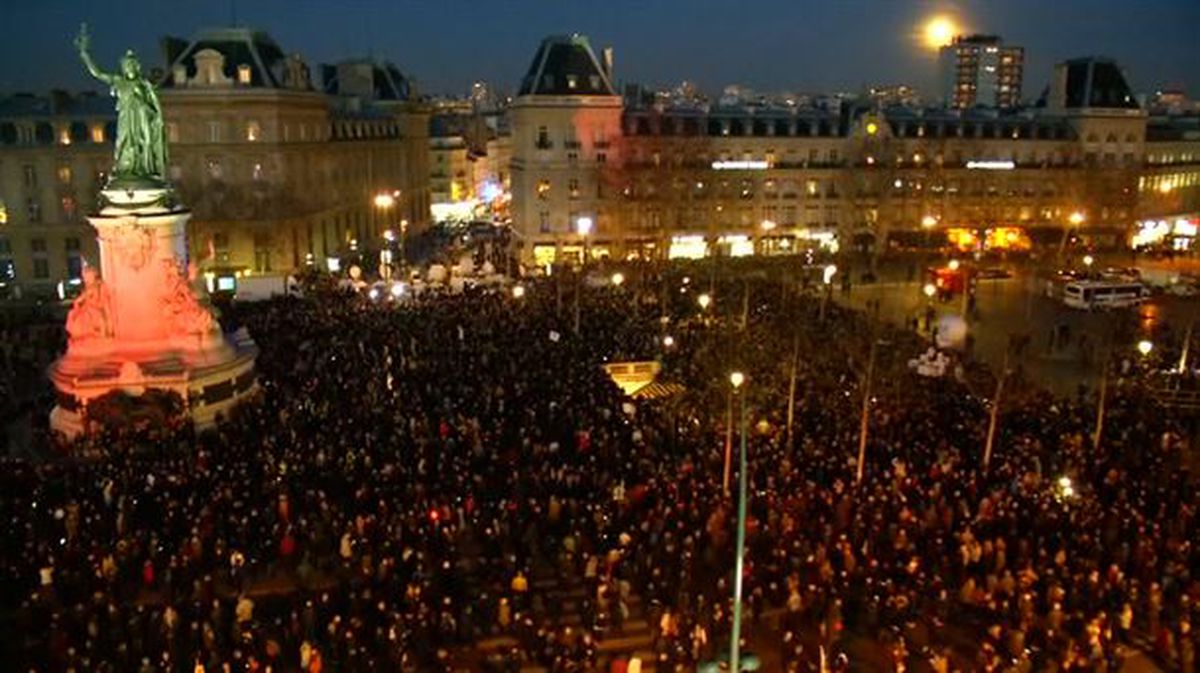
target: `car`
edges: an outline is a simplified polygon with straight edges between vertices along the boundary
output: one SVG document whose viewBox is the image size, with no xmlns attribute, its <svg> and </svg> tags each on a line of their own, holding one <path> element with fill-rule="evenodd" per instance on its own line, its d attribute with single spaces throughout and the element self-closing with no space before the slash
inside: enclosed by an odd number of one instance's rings
<svg viewBox="0 0 1200 673">
<path fill-rule="evenodd" d="M 981 280 L 1002 279 L 1007 279 L 1012 277 L 1012 272 L 1007 269 L 999 267 L 989 267 L 977 270 L 976 277 Z"/>
</svg>

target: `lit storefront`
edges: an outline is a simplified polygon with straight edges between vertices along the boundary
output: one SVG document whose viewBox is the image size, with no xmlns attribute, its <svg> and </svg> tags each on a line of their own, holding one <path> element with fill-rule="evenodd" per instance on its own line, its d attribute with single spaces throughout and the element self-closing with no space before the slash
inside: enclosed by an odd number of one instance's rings
<svg viewBox="0 0 1200 673">
<path fill-rule="evenodd" d="M 668 258 L 673 260 L 678 259 L 701 259 L 707 256 L 708 252 L 708 246 L 705 238 L 701 235 L 683 235 L 681 236 L 673 236 L 668 253 Z"/>
<path fill-rule="evenodd" d="M 1198 230 L 1200 230 L 1200 218 L 1181 218 L 1172 219 L 1144 220 L 1137 223 L 1137 228 L 1130 241 L 1131 248 L 1139 249 L 1158 248 L 1176 251 L 1189 251 L 1193 249 Z"/>
</svg>

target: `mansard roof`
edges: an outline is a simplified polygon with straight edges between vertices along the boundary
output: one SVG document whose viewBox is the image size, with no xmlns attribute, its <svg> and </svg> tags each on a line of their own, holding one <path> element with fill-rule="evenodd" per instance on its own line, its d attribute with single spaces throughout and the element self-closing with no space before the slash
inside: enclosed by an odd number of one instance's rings
<svg viewBox="0 0 1200 673">
<path fill-rule="evenodd" d="M 527 72 L 522 81 L 518 95 L 598 95 L 611 96 L 616 94 L 608 72 L 598 59 L 587 38 L 576 34 L 568 36 L 551 36 L 542 41 Z"/>
<path fill-rule="evenodd" d="M 335 64 L 321 64 L 321 73 L 324 92 L 331 95 L 349 95 L 363 97 L 373 101 L 407 101 L 413 98 L 413 86 L 411 80 L 395 65 L 390 62 L 363 58 L 346 60 Z M 352 72 L 364 79 L 360 82 L 350 82 Z"/>
<path fill-rule="evenodd" d="M 1102 57 L 1086 57 L 1066 61 L 1067 74 L 1065 108 L 1097 108 L 1138 109 L 1140 106 L 1124 76 L 1122 70 L 1114 60 Z"/>
<path fill-rule="evenodd" d="M 204 29 L 189 39 L 168 36 L 162 39 L 162 45 L 168 67 L 159 86 L 171 88 L 184 86 L 173 78 L 175 68 L 183 65 L 189 80 L 197 75 L 196 54 L 206 50 L 215 51 L 224 57 L 222 72 L 225 77 L 236 81 L 239 66 L 247 65 L 250 69 L 250 81 L 248 85 L 239 83 L 239 87 L 266 88 L 310 88 L 306 81 L 299 84 L 288 78 L 288 58 L 280 47 L 267 33 L 243 27 Z"/>
</svg>

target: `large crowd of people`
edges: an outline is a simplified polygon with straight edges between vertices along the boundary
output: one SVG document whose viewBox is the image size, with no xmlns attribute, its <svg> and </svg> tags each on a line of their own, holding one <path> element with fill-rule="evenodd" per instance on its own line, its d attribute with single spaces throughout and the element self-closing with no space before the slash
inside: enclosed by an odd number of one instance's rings
<svg viewBox="0 0 1200 673">
<path fill-rule="evenodd" d="M 10 671 L 451 671 L 537 664 L 554 671 L 583 671 L 606 663 L 595 643 L 621 630 L 627 602 L 636 593 L 649 612 L 657 670 L 689 670 L 722 654 L 729 641 L 736 505 L 722 485 L 728 407 L 747 408 L 733 435 L 747 434 L 750 482 L 745 568 L 745 645 L 781 670 L 1116 670 L 1124 648 L 1136 645 L 1182 671 L 1194 671 L 1200 601 L 1197 498 L 1186 469 L 1186 427 L 1128 386 L 1108 390 L 1104 432 L 1096 446 L 1094 394 L 1059 399 L 1014 380 L 1006 395 L 989 465 L 983 464 L 993 379 L 969 361 L 941 379 L 918 376 L 905 363 L 926 348 L 918 335 L 839 307 L 795 284 L 764 279 L 725 279 L 679 269 L 641 269 L 617 287 L 576 282 L 570 274 L 528 284 L 526 294 L 472 292 L 388 301 L 325 289 L 227 310 L 226 326 L 246 326 L 259 344 L 259 395 L 213 429 L 114 428 L 64 445 L 52 459 L 6 458 L 0 476 L 0 512 L 9 532 L 0 543 L 0 654 Z M 657 358 L 682 393 L 632 402 L 612 383 L 600 364 Z M 581 626 L 561 627 L 529 578 L 547 567 L 587 586 Z M 875 348 L 867 442 L 861 482 L 857 460 L 868 359 Z M 499 634 L 517 644 L 487 661 L 474 645 Z M 735 368 L 747 376 L 733 405 L 728 375 Z M 716 298 L 706 310 L 695 301 L 701 291 Z"/>
</svg>

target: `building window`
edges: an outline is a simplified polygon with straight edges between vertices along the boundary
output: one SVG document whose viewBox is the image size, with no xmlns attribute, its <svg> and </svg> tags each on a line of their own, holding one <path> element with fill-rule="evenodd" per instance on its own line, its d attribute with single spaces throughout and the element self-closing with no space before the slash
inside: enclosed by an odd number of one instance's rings
<svg viewBox="0 0 1200 673">
<path fill-rule="evenodd" d="M 809 197 L 817 197 L 819 194 L 819 184 L 817 180 L 810 179 L 806 181 L 806 195 Z"/>
<path fill-rule="evenodd" d="M 211 156 L 206 162 L 207 170 L 210 178 L 214 180 L 220 180 L 223 175 L 223 171 L 221 163 L 219 159 Z"/>
<path fill-rule="evenodd" d="M 549 180 L 543 179 L 538 182 L 536 192 L 539 200 L 548 200 L 551 187 Z"/>
<path fill-rule="evenodd" d="M 208 121 L 209 139 L 209 143 L 218 143 L 221 139 L 221 124 L 217 121 Z"/>
<path fill-rule="evenodd" d="M 35 197 L 28 198 L 26 203 L 27 209 L 28 222 L 33 223 L 41 223 L 41 216 L 40 205 Z"/>
<path fill-rule="evenodd" d="M 69 165 L 60 165 L 57 170 L 57 176 L 60 183 L 66 185 L 71 183 L 72 177 L 72 172 Z"/>
<path fill-rule="evenodd" d="M 35 258 L 33 261 L 33 267 L 34 277 L 38 279 L 45 279 L 49 278 L 49 269 L 48 260 L 45 258 Z"/>
<path fill-rule="evenodd" d="M 75 252 L 79 251 L 81 247 L 80 244 L 80 239 L 77 237 L 67 237 L 64 241 L 64 246 L 66 251 L 70 252 L 74 251 Z"/>
<path fill-rule="evenodd" d="M 548 133 L 548 128 L 545 126 L 539 126 L 536 141 L 536 147 L 540 149 L 549 149 L 551 146 Z"/>
<path fill-rule="evenodd" d="M 596 161 L 601 164 L 606 163 L 606 152 L 597 152 L 596 157 Z"/>
<path fill-rule="evenodd" d="M 830 164 L 836 164 L 839 160 L 839 152 L 835 149 L 831 149 L 828 153 L 828 160 Z"/>
<path fill-rule="evenodd" d="M 238 65 L 237 74 L 238 84 L 247 85 L 251 84 L 252 78 L 252 71 L 250 66 L 245 64 Z"/>
<path fill-rule="evenodd" d="M 263 177 L 263 168 L 262 164 L 257 162 L 253 165 L 252 174 L 252 179 L 255 181 L 261 181 Z"/>
<path fill-rule="evenodd" d="M 37 188 L 37 177 L 35 167 L 29 164 L 25 164 L 22 169 L 23 175 L 23 183 L 25 188 L 31 190 Z"/>
<path fill-rule="evenodd" d="M 569 163 L 573 165 L 577 163 L 578 157 L 578 152 L 568 152 L 567 157 Z"/>
<path fill-rule="evenodd" d="M 44 254 L 47 250 L 46 239 L 39 237 L 35 237 L 30 240 L 31 251 L 36 254 Z"/>
<path fill-rule="evenodd" d="M 91 126 L 90 133 L 92 142 L 99 144 L 105 142 L 105 127 L 100 124 L 95 124 Z"/>
<path fill-rule="evenodd" d="M 540 233 L 550 233 L 550 220 L 548 211 L 541 211 L 539 214 L 539 229 Z"/>
<path fill-rule="evenodd" d="M 58 140 L 59 144 L 64 145 L 70 145 L 72 141 L 69 128 L 61 128 L 58 132 Z"/>
<path fill-rule="evenodd" d="M 64 219 L 67 221 L 73 221 L 77 214 L 77 204 L 75 199 L 71 196 L 63 196 L 61 199 L 61 207 Z"/>
<path fill-rule="evenodd" d="M 83 258 L 77 254 L 71 254 L 66 257 L 67 277 L 73 280 L 78 279 L 82 277 L 83 263 Z"/>
<path fill-rule="evenodd" d="M 246 126 L 245 135 L 246 140 L 250 142 L 255 142 L 260 139 L 261 129 L 259 122 L 255 121 L 249 121 Z"/>
<path fill-rule="evenodd" d="M 569 195 L 570 199 L 575 199 L 579 198 L 580 189 L 579 188 L 579 183 L 578 179 L 571 178 L 568 183 Z"/>
<path fill-rule="evenodd" d="M 268 234 L 254 234 L 254 264 L 256 272 L 267 272 L 271 271 L 271 256 L 270 239 Z"/>
</svg>

